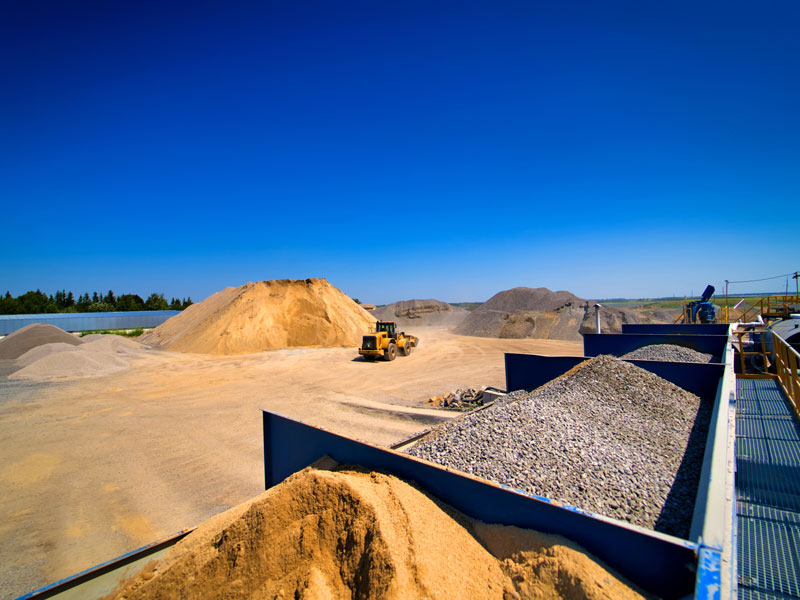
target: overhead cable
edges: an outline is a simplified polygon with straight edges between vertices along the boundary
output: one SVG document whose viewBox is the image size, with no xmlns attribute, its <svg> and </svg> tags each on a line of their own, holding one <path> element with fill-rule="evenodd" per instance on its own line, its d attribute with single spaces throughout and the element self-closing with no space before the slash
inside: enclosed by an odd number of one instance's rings
<svg viewBox="0 0 800 600">
<path fill-rule="evenodd" d="M 737 281 L 730 281 L 726 280 L 726 283 L 730 284 L 749 283 L 765 281 L 773 279 L 777 279 L 790 276 L 794 277 L 797 272 L 793 272 L 785 274 L 770 277 L 758 279 Z"/>
</svg>

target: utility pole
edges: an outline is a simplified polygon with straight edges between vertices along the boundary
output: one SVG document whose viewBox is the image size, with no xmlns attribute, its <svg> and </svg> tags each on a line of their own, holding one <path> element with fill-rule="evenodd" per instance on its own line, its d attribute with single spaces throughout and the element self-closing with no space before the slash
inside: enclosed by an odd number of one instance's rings
<svg viewBox="0 0 800 600">
<path fill-rule="evenodd" d="M 729 280 L 725 280 L 725 313 L 726 323 L 730 322 L 729 321 L 728 297 L 728 288 Z"/>
<path fill-rule="evenodd" d="M 796 283 L 796 293 L 797 299 L 800 299 L 800 279 L 798 279 L 798 272 L 796 271 L 792 277 L 795 279 Z"/>
</svg>

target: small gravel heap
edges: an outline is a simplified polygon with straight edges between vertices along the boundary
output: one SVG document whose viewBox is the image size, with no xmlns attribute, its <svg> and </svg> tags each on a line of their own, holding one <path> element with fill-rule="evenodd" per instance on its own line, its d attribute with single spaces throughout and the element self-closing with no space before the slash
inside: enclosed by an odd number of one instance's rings
<svg viewBox="0 0 800 600">
<path fill-rule="evenodd" d="M 712 362 L 715 358 L 713 355 L 699 352 L 690 348 L 671 344 L 655 344 L 653 345 L 648 345 L 626 354 L 622 358 L 626 359 L 663 361 L 674 362 L 684 362 L 707 363 Z"/>
<path fill-rule="evenodd" d="M 483 389 L 468 388 L 466 389 L 459 389 L 455 392 L 429 398 L 428 403 L 435 407 L 461 411 L 467 411 L 483 405 Z"/>
<path fill-rule="evenodd" d="M 408 450 L 409 454 L 530 493 L 550 498 L 585 510 L 684 538 L 688 537 L 712 404 L 637 366 L 607 355 L 587 360 L 560 377 L 517 400 L 508 401 L 446 423 Z"/>
</svg>

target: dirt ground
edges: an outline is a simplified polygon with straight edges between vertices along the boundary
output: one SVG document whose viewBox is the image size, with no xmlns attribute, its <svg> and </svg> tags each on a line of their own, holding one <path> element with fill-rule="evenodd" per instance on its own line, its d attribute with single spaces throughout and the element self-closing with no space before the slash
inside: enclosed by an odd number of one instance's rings
<svg viewBox="0 0 800 600">
<path fill-rule="evenodd" d="M 426 407 L 426 398 L 462 387 L 504 386 L 503 353 L 507 351 L 560 355 L 582 355 L 582 343 L 548 340 L 511 340 L 459 336 L 440 330 L 419 330 L 421 344 L 412 355 L 390 362 L 367 363 L 356 357 L 355 349 L 289 349 L 228 357 L 160 352 L 139 355 L 129 369 L 100 378 L 45 384 L 7 381 L 11 361 L 0 362 L 0 599 L 13 598 L 202 521 L 261 492 L 264 486 L 260 408 L 265 408 L 345 435 L 387 446 L 454 414 Z"/>
</svg>

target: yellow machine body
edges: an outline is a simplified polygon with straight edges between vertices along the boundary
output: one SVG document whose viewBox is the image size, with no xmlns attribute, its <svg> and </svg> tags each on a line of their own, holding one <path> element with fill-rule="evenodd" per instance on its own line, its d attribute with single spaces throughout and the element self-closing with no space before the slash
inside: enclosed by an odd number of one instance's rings
<svg viewBox="0 0 800 600">
<path fill-rule="evenodd" d="M 369 361 L 381 358 L 388 361 L 394 360 L 398 353 L 407 357 L 418 344 L 418 338 L 396 330 L 396 323 L 391 321 L 377 321 L 375 332 L 363 336 L 362 345 L 358 352 L 362 356 Z"/>
</svg>

